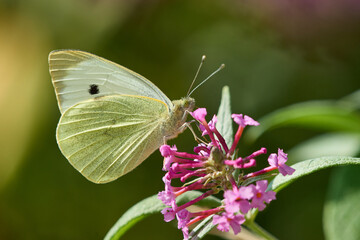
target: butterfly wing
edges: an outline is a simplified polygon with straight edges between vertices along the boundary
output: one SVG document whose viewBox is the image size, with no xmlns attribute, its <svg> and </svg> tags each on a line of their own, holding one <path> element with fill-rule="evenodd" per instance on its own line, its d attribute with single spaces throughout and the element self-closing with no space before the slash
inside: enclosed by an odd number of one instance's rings
<svg viewBox="0 0 360 240">
<path fill-rule="evenodd" d="M 172 107 L 172 103 L 162 91 L 151 82 L 142 76 L 124 67 L 105 59 L 83 51 L 73 50 L 56 50 L 49 53 L 49 66 L 53 84 L 55 89 L 60 110 L 63 114 L 65 110 L 79 102 L 96 97 L 118 94 L 123 94 L 144 96 L 160 100 L 167 104 L 170 110 Z"/>
<path fill-rule="evenodd" d="M 105 183 L 116 179 L 132 170 L 144 160 L 163 143 L 163 136 L 161 125 L 169 116 L 169 111 L 166 104 L 156 99 L 145 97 L 122 95 L 115 95 L 111 96 L 106 96 L 81 102 L 67 109 L 63 114 L 58 125 L 57 132 L 57 140 L 62 152 L 72 165 L 87 178 L 93 182 L 98 183 Z"/>
</svg>

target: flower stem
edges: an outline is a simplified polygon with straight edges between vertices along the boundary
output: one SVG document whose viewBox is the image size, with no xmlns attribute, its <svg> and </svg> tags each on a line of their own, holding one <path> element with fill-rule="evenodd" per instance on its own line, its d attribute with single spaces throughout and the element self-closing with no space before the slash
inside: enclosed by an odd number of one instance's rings
<svg viewBox="0 0 360 240">
<path fill-rule="evenodd" d="M 246 223 L 246 226 L 253 232 L 267 240 L 277 240 L 277 238 L 272 235 L 264 229 L 257 224 L 257 223 L 253 221 L 250 221 Z"/>
</svg>

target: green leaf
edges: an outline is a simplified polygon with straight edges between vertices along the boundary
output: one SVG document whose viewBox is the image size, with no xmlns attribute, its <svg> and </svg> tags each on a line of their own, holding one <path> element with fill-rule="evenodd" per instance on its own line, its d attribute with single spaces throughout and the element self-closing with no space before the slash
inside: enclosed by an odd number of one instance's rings
<svg viewBox="0 0 360 240">
<path fill-rule="evenodd" d="M 203 237 L 215 227 L 216 226 L 212 224 L 212 219 L 213 215 L 211 215 L 206 218 L 200 223 L 195 227 L 189 235 L 189 240 L 195 240 L 203 238 Z"/>
<path fill-rule="evenodd" d="M 332 156 L 324 157 L 306 160 L 295 164 L 291 166 L 296 171 L 291 175 L 284 176 L 279 174 L 269 183 L 267 191 L 271 190 L 277 192 L 278 192 L 291 183 L 296 180 L 300 178 L 320 170 L 335 166 L 356 165 L 360 165 L 360 158 L 346 157 Z M 254 221 L 258 213 L 257 209 L 249 214 L 249 220 Z"/>
<path fill-rule="evenodd" d="M 224 86 L 222 90 L 222 96 L 220 105 L 217 116 L 218 122 L 217 120 L 216 127 L 220 134 L 224 137 L 225 141 L 229 147 L 229 149 L 232 144 L 233 138 L 233 130 L 232 126 L 233 122 L 231 116 L 231 104 L 229 87 L 228 86 Z"/>
<path fill-rule="evenodd" d="M 308 159 L 331 155 L 344 156 L 356 156 L 360 151 L 360 134 L 340 133 L 328 133 L 313 138 L 299 144 L 293 148 L 288 152 L 289 159 L 287 163 L 289 165 L 303 160 L 304 159 Z"/>
<path fill-rule="evenodd" d="M 277 174 L 275 173 L 266 173 L 268 174 L 263 174 L 258 176 L 252 177 L 247 179 L 240 184 L 243 186 L 247 186 L 258 181 L 263 180 L 273 179 Z"/>
<path fill-rule="evenodd" d="M 157 195 L 154 195 L 143 200 L 136 204 L 123 214 L 120 218 L 110 230 L 107 234 L 104 239 L 106 240 L 111 239 L 111 240 L 118 239 L 129 229 L 135 224 L 146 217 L 153 214 L 157 213 L 166 207 L 157 197 Z"/>
<path fill-rule="evenodd" d="M 266 131 L 286 126 L 297 126 L 324 130 L 354 132 L 360 132 L 360 117 L 359 113 L 356 113 L 353 105 L 341 102 L 329 101 L 312 101 L 308 102 L 296 104 L 280 109 L 266 116 L 259 120 L 260 126 L 248 130 L 247 135 L 253 141 L 260 137 Z"/>
<path fill-rule="evenodd" d="M 360 89 L 346 96 L 340 100 L 339 101 L 343 102 L 345 104 L 351 104 L 353 108 L 358 109 L 360 109 Z"/>
<path fill-rule="evenodd" d="M 317 171 L 334 166 L 338 166 L 354 164 L 360 164 L 360 158 L 346 157 L 338 157 L 333 156 L 329 157 L 324 157 L 307 160 L 297 163 L 291 166 L 296 170 L 292 175 L 282 176 L 284 175 L 279 174 L 271 181 L 268 187 L 268 190 L 272 190 L 278 192 L 289 184 L 298 179 L 305 176 Z"/>
<path fill-rule="evenodd" d="M 356 240 L 360 239 L 360 220 L 359 216 L 360 203 L 359 198 L 360 200 L 360 166 L 348 166 L 342 168 L 334 169 L 333 173 L 330 180 L 328 196 L 325 203 L 323 220 L 324 224 L 324 232 L 327 240 L 332 240 L 342 239 L 351 240 Z"/>
<path fill-rule="evenodd" d="M 108 232 L 104 239 L 107 240 L 113 240 L 118 239 L 129 229 L 135 224 L 146 217 L 155 214 L 160 213 L 160 211 L 166 207 L 157 197 L 157 195 L 153 195 L 137 203 L 121 216 L 119 220 L 115 224 Z M 198 206 L 210 207 L 210 208 L 219 206 L 222 201 L 213 196 L 210 196 L 194 204 Z M 199 196 L 203 193 L 196 191 L 188 192 L 183 194 L 177 198 L 177 203 L 179 206 Z"/>
</svg>

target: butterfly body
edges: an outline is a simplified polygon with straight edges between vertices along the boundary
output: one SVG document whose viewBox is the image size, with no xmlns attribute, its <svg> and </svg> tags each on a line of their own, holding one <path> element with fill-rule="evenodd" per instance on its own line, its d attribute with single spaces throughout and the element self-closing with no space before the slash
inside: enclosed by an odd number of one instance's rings
<svg viewBox="0 0 360 240">
<path fill-rule="evenodd" d="M 195 104 L 194 99 L 188 97 L 180 100 L 171 101 L 153 84 L 143 77 L 121 66 L 99 57 L 85 52 L 72 50 L 63 50 L 50 53 L 49 58 L 50 71 L 57 96 L 60 110 L 62 114 L 57 129 L 57 141 L 62 153 L 77 170 L 92 182 L 99 183 L 106 183 L 114 180 L 134 169 L 162 144 L 167 140 L 175 137 L 184 130 L 183 126 L 186 121 L 187 113 L 193 109 Z"/>
</svg>

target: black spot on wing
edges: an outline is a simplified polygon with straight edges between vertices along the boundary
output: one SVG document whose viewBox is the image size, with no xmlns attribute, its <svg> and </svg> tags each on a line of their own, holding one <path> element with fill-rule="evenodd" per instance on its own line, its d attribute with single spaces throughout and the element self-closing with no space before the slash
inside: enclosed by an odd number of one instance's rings
<svg viewBox="0 0 360 240">
<path fill-rule="evenodd" d="M 98 94 L 100 92 L 98 87 L 99 86 L 95 84 L 91 84 L 89 89 L 88 92 L 92 95 Z"/>
</svg>

